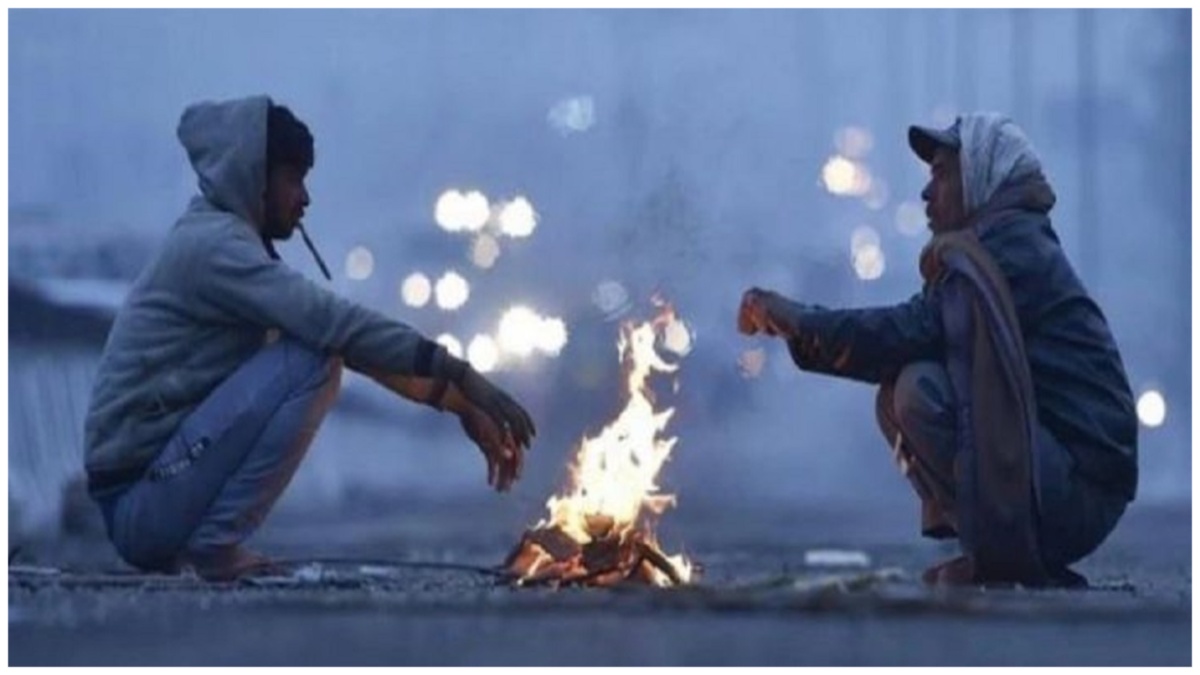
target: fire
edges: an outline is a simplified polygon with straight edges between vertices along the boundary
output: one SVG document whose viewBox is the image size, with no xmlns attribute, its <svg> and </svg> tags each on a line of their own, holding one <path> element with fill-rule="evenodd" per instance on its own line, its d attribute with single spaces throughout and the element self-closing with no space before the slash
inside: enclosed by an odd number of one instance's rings
<svg viewBox="0 0 1200 675">
<path fill-rule="evenodd" d="M 625 372 L 628 401 L 615 420 L 594 437 L 584 437 L 570 469 L 570 486 L 564 494 L 548 499 L 549 516 L 527 533 L 507 561 L 508 568 L 520 582 L 608 584 L 631 579 L 663 587 L 690 582 L 694 568 L 682 555 L 666 556 L 659 548 L 652 531 L 654 520 L 675 503 L 675 496 L 661 493 L 655 479 L 678 441 L 664 432 L 674 413 L 673 407 L 657 412 L 647 382 L 653 373 L 673 374 L 680 366 L 663 360 L 654 344 L 675 321 L 674 311 L 666 305 L 656 319 L 637 325 L 623 324 L 617 346 Z"/>
</svg>

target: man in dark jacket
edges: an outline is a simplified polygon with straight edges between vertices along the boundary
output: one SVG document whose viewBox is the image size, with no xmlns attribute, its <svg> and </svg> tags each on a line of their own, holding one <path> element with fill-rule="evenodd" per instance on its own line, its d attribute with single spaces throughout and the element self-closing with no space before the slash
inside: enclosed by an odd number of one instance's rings
<svg viewBox="0 0 1200 675">
<path fill-rule="evenodd" d="M 1137 490 L 1137 423 L 1132 394 L 1116 344 L 1101 311 L 1088 294 L 1067 259 L 1047 216 L 1056 200 L 1032 147 L 1017 125 L 997 114 L 973 114 L 960 117 L 950 129 L 909 128 L 909 146 L 931 169 L 931 181 L 922 193 L 933 236 L 921 256 L 924 290 L 906 302 L 891 307 L 837 310 L 794 302 L 776 293 L 755 288 L 745 292 L 739 314 L 739 330 L 748 335 L 763 333 L 784 338 L 795 363 L 801 369 L 880 384 L 876 415 L 887 441 L 921 500 L 922 533 L 933 538 L 958 538 L 964 554 L 925 571 L 927 583 L 964 584 L 1006 582 L 1033 585 L 1081 585 L 1087 582 L 1066 567 L 1090 553 L 1108 536 Z"/>
<path fill-rule="evenodd" d="M 199 179 L 199 191 L 134 284 L 110 331 L 98 369 L 85 424 L 85 461 L 90 493 L 100 506 L 110 539 L 123 559 L 140 569 L 175 572 L 190 569 L 206 579 L 223 580 L 262 570 L 270 562 L 240 545 L 259 526 L 291 479 L 336 396 L 343 365 L 375 379 L 402 397 L 458 415 L 465 433 L 484 452 L 490 484 L 503 491 L 516 480 L 535 429 L 525 409 L 471 367 L 410 326 L 342 298 L 280 262 L 272 244 L 299 229 L 309 197 L 304 180 L 314 161 L 314 141 L 305 124 L 265 96 L 190 105 L 179 122 L 178 136 Z"/>
</svg>

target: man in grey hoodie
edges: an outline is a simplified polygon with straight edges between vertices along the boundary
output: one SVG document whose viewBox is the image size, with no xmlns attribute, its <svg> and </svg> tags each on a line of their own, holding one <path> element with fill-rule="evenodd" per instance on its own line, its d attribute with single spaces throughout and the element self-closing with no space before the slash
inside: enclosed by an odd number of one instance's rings
<svg viewBox="0 0 1200 675">
<path fill-rule="evenodd" d="M 99 364 L 85 425 L 85 463 L 90 493 L 100 506 L 111 541 L 124 560 L 141 569 L 174 572 L 189 568 L 208 580 L 230 579 L 267 568 L 270 561 L 239 546 L 259 525 L 291 479 L 337 393 L 343 364 L 371 377 L 405 398 L 457 414 L 464 430 L 485 455 L 489 485 L 505 491 L 520 474 L 524 453 L 536 431 L 525 409 L 468 365 L 410 327 L 342 298 L 281 263 L 271 242 L 290 238 L 310 201 L 303 181 L 314 162 L 313 139 L 303 122 L 264 95 L 245 99 L 193 104 L 182 115 L 177 134 L 198 176 L 200 192 L 177 221 L 156 256 L 138 277 L 116 318 Z"/>
<path fill-rule="evenodd" d="M 1108 536 L 1137 491 L 1137 422 L 1132 395 L 1119 352 L 1104 316 L 1070 265 L 1049 220 L 1055 197 L 1030 142 L 1015 124 L 997 113 L 964 114 L 950 129 L 909 128 L 909 144 L 930 167 L 931 179 L 923 194 L 933 236 L 919 260 L 925 288 L 906 302 L 879 308 L 833 309 L 794 302 L 777 293 L 752 287 L 743 297 L 738 323 L 742 333 L 781 336 L 799 368 L 879 385 L 876 414 L 887 443 L 920 499 L 922 534 L 934 538 L 958 538 L 964 554 L 926 571 L 927 583 L 964 584 L 999 582 L 1032 585 L 1079 585 L 1087 582 L 1066 566 L 1089 554 Z"/>
</svg>

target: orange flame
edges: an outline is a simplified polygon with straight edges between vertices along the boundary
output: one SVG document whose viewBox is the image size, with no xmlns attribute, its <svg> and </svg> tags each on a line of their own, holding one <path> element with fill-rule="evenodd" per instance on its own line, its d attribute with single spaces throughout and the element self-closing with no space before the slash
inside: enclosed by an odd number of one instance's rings
<svg viewBox="0 0 1200 675">
<path fill-rule="evenodd" d="M 675 319 L 673 310 L 665 305 L 658 317 L 641 325 L 623 324 L 618 344 L 621 362 L 626 371 L 627 403 L 615 420 L 594 437 L 584 437 L 571 467 L 571 484 L 566 493 L 548 499 L 549 520 L 542 520 L 536 527 L 556 527 L 580 544 L 590 543 L 598 521 L 612 524 L 608 530 L 623 534 L 642 529 L 648 541 L 653 542 L 649 521 L 676 503 L 674 495 L 661 493 L 655 479 L 677 442 L 677 437 L 667 436 L 664 431 L 674 413 L 673 407 L 657 412 L 647 382 L 652 373 L 675 373 L 680 366 L 664 361 L 655 348 L 656 340 Z M 692 578 L 692 566 L 683 555 L 665 556 L 684 583 Z M 672 583 L 665 573 L 655 570 L 655 584 L 664 586 Z M 541 565 L 533 564 L 526 573 L 526 578 L 532 576 Z"/>
</svg>

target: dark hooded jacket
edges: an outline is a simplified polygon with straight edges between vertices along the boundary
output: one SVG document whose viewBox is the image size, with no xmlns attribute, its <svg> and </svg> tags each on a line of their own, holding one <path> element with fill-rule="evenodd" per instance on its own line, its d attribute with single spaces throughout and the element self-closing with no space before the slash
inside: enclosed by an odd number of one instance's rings
<svg viewBox="0 0 1200 675">
<path fill-rule="evenodd" d="M 1137 487 L 1137 422 L 1133 398 L 1118 349 L 1102 312 L 1087 292 L 1064 253 L 1047 215 L 1056 201 L 1053 192 L 1039 173 L 1003 185 L 976 214 L 975 224 L 986 214 L 986 227 L 976 228 L 980 243 L 1006 278 L 1020 326 L 1035 394 L 1037 421 L 1072 453 L 1081 476 L 1132 501 Z M 800 305 L 791 320 L 795 333 L 788 343 L 793 360 L 801 369 L 876 383 L 893 378 L 904 365 L 917 360 L 946 361 L 946 349 L 942 312 L 942 284 L 936 279 L 910 300 L 892 307 L 838 310 Z"/>
</svg>

